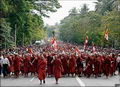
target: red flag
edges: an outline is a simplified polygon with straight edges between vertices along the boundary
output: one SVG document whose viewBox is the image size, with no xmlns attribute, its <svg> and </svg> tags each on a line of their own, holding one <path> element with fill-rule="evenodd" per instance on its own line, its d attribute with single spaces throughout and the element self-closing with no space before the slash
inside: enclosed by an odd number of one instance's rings
<svg viewBox="0 0 120 87">
<path fill-rule="evenodd" d="M 86 39 L 84 45 L 84 50 L 86 50 L 88 43 L 88 36 L 86 36 Z"/>
</svg>

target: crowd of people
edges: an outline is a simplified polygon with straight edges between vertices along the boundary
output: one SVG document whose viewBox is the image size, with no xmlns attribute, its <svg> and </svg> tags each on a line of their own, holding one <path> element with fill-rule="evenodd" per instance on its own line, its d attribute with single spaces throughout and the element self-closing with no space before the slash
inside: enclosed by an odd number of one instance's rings
<svg viewBox="0 0 120 87">
<path fill-rule="evenodd" d="M 9 78 L 13 76 L 17 78 L 22 75 L 27 78 L 30 74 L 38 77 L 40 81 L 40 84 L 45 83 L 45 78 L 48 77 L 53 77 L 54 75 L 56 82 L 57 85 L 58 83 L 58 79 L 62 76 L 66 77 L 67 76 L 76 77 L 74 76 L 85 77 L 89 78 L 92 77 L 98 78 L 99 77 L 106 76 L 106 78 L 119 74 L 120 76 L 120 52 L 118 49 L 116 52 L 112 52 L 108 50 L 110 52 L 105 52 L 102 50 L 98 51 L 100 52 L 92 53 L 92 51 L 84 51 L 81 49 L 82 47 L 74 45 L 67 43 L 60 43 L 57 49 L 55 49 L 50 45 L 52 44 L 46 44 L 41 46 L 37 45 L 38 46 L 35 45 L 27 47 L 21 47 L 16 49 L 12 49 L 2 50 L 0 56 L 0 75 L 4 77 L 4 78 L 9 77 Z"/>
</svg>

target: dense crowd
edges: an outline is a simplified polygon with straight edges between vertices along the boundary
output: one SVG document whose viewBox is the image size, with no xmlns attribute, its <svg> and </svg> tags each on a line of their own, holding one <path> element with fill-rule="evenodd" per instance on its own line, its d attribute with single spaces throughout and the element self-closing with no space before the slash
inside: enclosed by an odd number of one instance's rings
<svg viewBox="0 0 120 87">
<path fill-rule="evenodd" d="M 115 51 L 114 52 L 109 49 L 104 50 L 104 49 L 99 50 L 95 53 L 92 53 L 91 49 L 89 48 L 88 50 L 84 51 L 80 48 L 82 48 L 82 46 L 78 46 L 67 43 L 60 43 L 58 48 L 56 49 L 55 50 L 52 46 L 51 48 L 51 44 L 41 45 L 43 46 L 35 45 L 27 47 L 21 47 L 16 49 L 12 49 L 2 50 L 0 56 L 0 75 L 4 77 L 4 78 L 9 77 L 16 76 L 14 77 L 18 78 L 20 74 L 26 76 L 24 77 L 28 77 L 30 72 L 32 74 L 30 75 L 38 76 L 39 80 L 40 78 L 40 82 L 42 85 L 42 79 L 44 84 L 45 82 L 45 78 L 46 76 L 50 77 L 55 76 L 56 82 L 57 84 L 58 82 L 58 78 L 60 78 L 62 76 L 69 76 L 73 77 L 77 75 L 77 76 L 82 77 L 86 77 L 88 78 L 93 77 L 97 78 L 102 76 L 106 76 L 106 78 L 119 74 L 120 76 L 120 55 L 119 50 Z"/>
</svg>

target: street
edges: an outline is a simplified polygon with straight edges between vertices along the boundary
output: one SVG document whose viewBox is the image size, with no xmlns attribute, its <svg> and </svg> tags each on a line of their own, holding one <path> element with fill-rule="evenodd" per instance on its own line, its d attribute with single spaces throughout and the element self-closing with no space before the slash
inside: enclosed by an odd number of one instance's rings
<svg viewBox="0 0 120 87">
<path fill-rule="evenodd" d="M 115 84 L 120 84 L 120 78 L 117 74 L 117 76 L 109 77 L 107 80 L 104 76 L 102 77 L 95 78 L 93 77 L 89 78 L 83 77 L 76 77 L 78 76 L 74 77 L 64 77 L 60 78 L 59 83 L 60 84 L 55 84 L 55 80 L 54 77 L 46 78 L 46 84 L 42 84 L 41 86 L 98 86 L 96 87 L 101 86 L 115 86 Z M 37 77 L 30 76 L 30 77 L 25 78 L 22 76 L 20 76 L 20 77 L 16 79 L 17 78 L 10 77 L 12 78 L 2 78 L 1 76 L 1 86 L 40 86 L 39 83 L 39 81 Z"/>
</svg>

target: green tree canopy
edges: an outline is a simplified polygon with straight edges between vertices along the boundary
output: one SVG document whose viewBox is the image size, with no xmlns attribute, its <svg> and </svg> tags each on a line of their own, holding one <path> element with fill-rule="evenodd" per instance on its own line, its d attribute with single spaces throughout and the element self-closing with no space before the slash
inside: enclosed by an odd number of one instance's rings
<svg viewBox="0 0 120 87">
<path fill-rule="evenodd" d="M 104 47 L 113 47 L 115 48 L 120 47 L 120 29 L 120 15 L 119 17 L 120 12 L 117 7 L 118 7 L 119 4 L 117 3 L 120 3 L 118 0 L 98 0 L 96 3 L 96 7 L 95 11 L 89 11 L 89 7 L 88 9 L 87 5 L 82 5 L 84 6 L 80 9 L 80 13 L 77 13 L 73 15 L 75 16 L 68 15 L 70 16 L 65 17 L 61 22 L 59 26 L 60 35 L 59 36 L 61 40 L 68 42 L 76 43 L 81 44 L 83 45 L 85 40 L 86 34 L 89 38 L 89 45 L 93 45 L 92 44 L 93 41 L 96 45 Z M 109 31 L 109 40 L 107 41 L 105 40 L 104 35 L 105 29 L 105 27 L 106 25 Z M 76 11 L 74 10 L 78 8 L 74 8 L 69 11 Z"/>
</svg>

